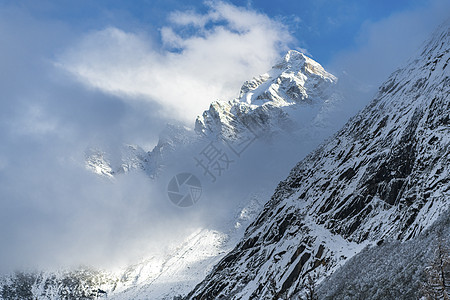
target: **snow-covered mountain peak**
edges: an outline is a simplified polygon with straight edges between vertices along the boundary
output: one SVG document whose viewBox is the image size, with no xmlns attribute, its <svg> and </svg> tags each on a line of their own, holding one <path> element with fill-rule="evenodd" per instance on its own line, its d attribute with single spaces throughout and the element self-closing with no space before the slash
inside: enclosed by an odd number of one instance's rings
<svg viewBox="0 0 450 300">
<path fill-rule="evenodd" d="M 208 109 L 195 120 L 195 132 L 185 127 L 168 124 L 159 137 L 159 141 L 153 150 L 148 152 L 138 146 L 125 146 L 120 149 L 119 157 L 112 157 L 110 153 L 105 152 L 100 149 L 89 149 L 86 153 L 86 167 L 97 174 L 111 178 L 118 174 L 134 170 L 142 170 L 152 178 L 158 175 L 170 155 L 177 149 L 193 143 L 200 138 L 233 140 L 246 139 L 249 135 L 271 139 L 276 134 L 286 132 L 290 134 L 299 129 L 309 136 L 298 137 L 303 140 L 308 139 L 312 136 L 317 140 L 321 140 L 329 134 L 316 134 L 315 129 L 323 130 L 323 124 L 327 123 L 327 114 L 335 103 L 339 102 L 341 98 L 335 89 L 337 78 L 324 70 L 322 66 L 298 51 L 290 50 L 266 73 L 245 82 L 241 88 L 239 96 L 229 101 L 213 101 Z"/>
<path fill-rule="evenodd" d="M 278 63 L 274 65 L 272 69 L 276 70 L 287 71 L 291 69 L 299 71 L 305 64 L 308 60 L 309 60 L 313 61 L 302 53 L 295 50 L 289 50 L 279 61 Z"/>
<path fill-rule="evenodd" d="M 220 136 L 233 139 L 239 136 L 239 132 L 250 130 L 264 136 L 270 136 L 275 132 L 291 131 L 298 127 L 297 121 L 303 122 L 300 128 L 306 123 L 310 125 L 314 123 L 314 119 L 320 114 L 325 103 L 339 100 L 339 96 L 336 91 L 337 78 L 323 69 L 321 65 L 298 51 L 290 50 L 271 70 L 244 83 L 237 98 L 230 101 L 216 101 L 211 104 L 209 109 L 196 119 L 195 131 L 202 135 L 215 136 Z M 302 111 L 308 112 L 299 116 Z"/>
<path fill-rule="evenodd" d="M 286 72 L 290 72 L 297 73 L 301 72 L 307 75 L 309 74 L 313 74 L 321 76 L 330 80 L 334 81 L 338 78 L 324 70 L 324 68 L 318 63 L 312 59 L 308 57 L 302 53 L 295 50 L 289 50 L 285 55 L 281 61 L 272 68 L 277 69 Z"/>
<path fill-rule="evenodd" d="M 299 52 L 291 49 L 269 72 L 245 82 L 242 87 L 239 96 L 237 100 L 248 104 L 261 105 L 269 102 L 273 105 L 280 106 L 284 106 L 307 101 L 322 100 L 330 95 L 326 91 L 337 82 L 337 78 L 333 75 L 329 73 L 318 63 Z"/>
</svg>

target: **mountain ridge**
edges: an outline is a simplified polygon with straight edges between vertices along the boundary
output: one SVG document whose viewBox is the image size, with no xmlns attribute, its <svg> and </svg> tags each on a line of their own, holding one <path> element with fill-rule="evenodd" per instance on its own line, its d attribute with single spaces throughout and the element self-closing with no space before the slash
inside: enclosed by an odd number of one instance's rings
<svg viewBox="0 0 450 300">
<path fill-rule="evenodd" d="M 306 277 L 311 274 L 322 274 L 320 280 L 332 273 L 357 252 L 343 254 L 335 240 L 343 238 L 349 247 L 361 250 L 364 246 L 390 237 L 402 240 L 409 240 L 420 234 L 448 209 L 450 140 L 449 116 L 450 108 L 449 94 L 450 80 L 448 71 L 450 36 L 448 23 L 439 29 L 425 45 L 420 54 L 405 67 L 394 72 L 381 87 L 374 100 L 330 139 L 293 168 L 286 180 L 280 183 L 270 201 L 256 220 L 248 227 L 244 238 L 185 299 L 269 299 L 280 297 L 291 297 L 301 292 L 304 288 Z"/>
</svg>

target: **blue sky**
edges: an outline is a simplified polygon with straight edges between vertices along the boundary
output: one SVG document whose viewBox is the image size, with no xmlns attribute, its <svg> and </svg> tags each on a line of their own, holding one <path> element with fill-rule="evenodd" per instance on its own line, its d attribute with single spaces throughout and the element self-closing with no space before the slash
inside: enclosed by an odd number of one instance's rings
<svg viewBox="0 0 450 300">
<path fill-rule="evenodd" d="M 340 78 L 340 71 L 345 71 L 359 80 L 364 84 L 377 86 L 398 66 L 404 62 L 439 23 L 448 16 L 450 4 L 444 0 L 424 0 L 372 1 L 368 0 L 296 1 L 283 0 L 279 1 L 266 1 L 234 0 L 224 2 L 239 9 L 258 14 L 284 26 L 279 32 L 288 33 L 292 39 L 283 38 L 275 42 L 283 44 L 276 48 L 268 51 L 278 50 L 280 56 L 288 48 L 302 50 Z M 29 31 L 26 26 L 33 28 L 32 38 L 43 38 L 48 45 L 32 45 L 40 48 L 45 47 L 41 56 L 54 61 L 66 50 L 77 46 L 77 41 L 94 32 L 110 28 L 116 28 L 126 33 L 139 35 L 153 51 L 176 51 L 181 49 L 164 49 L 161 33 L 163 28 L 169 27 L 182 38 L 200 36 L 198 27 L 186 25 L 174 25 L 172 15 L 176 12 L 187 12 L 205 16 L 215 9 L 219 1 L 170 0 L 134 1 L 113 0 L 89 1 L 8 1 L 0 2 L 0 7 L 6 14 L 6 20 L 16 18 L 11 23 L 23 28 L 25 34 Z M 213 29 L 230 21 L 225 18 L 217 22 L 209 22 L 204 29 Z M 370 50 L 376 51 L 379 58 L 375 64 L 370 64 L 365 57 L 371 55 Z M 250 69 L 246 76 L 254 76 L 263 69 Z M 273 57 L 267 61 L 266 69 L 273 61 Z M 217 97 L 229 97 L 224 94 Z M 369 68 L 372 74 L 368 74 Z"/>
<path fill-rule="evenodd" d="M 423 0 L 374 1 L 370 0 L 293 1 L 289 0 L 272 1 L 262 0 L 250 1 L 234 0 L 228 2 L 234 5 L 253 9 L 270 17 L 281 21 L 288 26 L 293 35 L 298 41 L 291 46 L 306 48 L 321 64 L 328 64 L 338 52 L 358 47 L 358 39 L 362 26 L 368 22 L 377 22 L 394 14 L 428 8 L 433 1 Z M 83 1 L 21 1 L 19 5 L 14 1 L 5 1 L 3 6 L 16 8 L 27 12 L 38 19 L 45 20 L 59 21 L 78 32 L 94 30 L 109 26 L 113 26 L 130 31 L 143 31 L 157 38 L 159 29 L 165 25 L 169 14 L 175 10 L 194 10 L 203 14 L 208 9 L 203 1 L 187 0 L 171 0 L 125 1 L 121 0 L 105 1 Z"/>
<path fill-rule="evenodd" d="M 98 0 L 56 1 L 0 1 L 0 92 L 0 223 L 0 241 L 9 240 L 8 245 L 0 249 L 0 272 L 9 264 L 15 264 L 27 258 L 33 262 L 39 257 L 54 261 L 58 253 L 76 260 L 81 254 L 97 258 L 106 256 L 119 245 L 140 245 L 139 237 L 148 233 L 149 219 L 166 217 L 158 204 L 148 202 L 151 191 L 146 179 L 132 177 L 121 180 L 113 187 L 98 179 L 84 169 L 84 150 L 94 146 L 113 153 L 123 144 L 137 144 L 149 150 L 154 146 L 162 129 L 169 122 L 193 127 L 195 119 L 214 99 L 229 100 L 236 96 L 243 82 L 265 72 L 289 49 L 303 50 L 337 76 L 350 99 L 343 109 L 348 111 L 342 122 L 371 99 L 378 85 L 393 71 L 413 55 L 438 24 L 449 17 L 450 4 L 449 0 L 377 1 L 322 1 L 217 1 L 169 0 L 139 1 Z M 89 252 L 82 246 L 92 242 Z M 131 206 L 128 198 L 135 200 Z"/>
</svg>

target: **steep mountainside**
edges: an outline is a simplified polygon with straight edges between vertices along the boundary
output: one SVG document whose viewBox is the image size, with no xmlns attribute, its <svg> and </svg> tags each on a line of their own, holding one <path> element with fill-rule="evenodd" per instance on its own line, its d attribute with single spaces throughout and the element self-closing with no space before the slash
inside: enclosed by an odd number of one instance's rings
<svg viewBox="0 0 450 300">
<path fill-rule="evenodd" d="M 351 120 L 331 140 L 320 147 L 297 165 L 279 186 L 261 214 L 247 229 L 245 237 L 214 269 L 212 273 L 189 294 L 188 299 L 261 299 L 288 298 L 300 291 L 307 275 L 319 274 L 319 280 L 334 271 L 367 244 L 391 238 L 403 241 L 411 240 L 426 229 L 449 208 L 450 186 L 449 166 L 450 162 L 450 44 L 449 21 L 437 31 L 415 59 L 411 60 L 407 66 L 393 73 L 380 88 L 376 97 L 364 110 Z"/>
<path fill-rule="evenodd" d="M 350 299 L 356 298 L 368 300 L 385 299 L 420 299 L 423 295 L 423 286 L 427 279 L 426 271 L 436 259 L 436 252 L 440 241 L 450 245 L 450 215 L 447 211 L 428 229 L 418 236 L 405 242 L 397 240 L 388 240 L 366 248 L 348 261 L 345 265 L 323 281 L 317 288 L 317 294 L 319 299 L 329 300 Z"/>
</svg>

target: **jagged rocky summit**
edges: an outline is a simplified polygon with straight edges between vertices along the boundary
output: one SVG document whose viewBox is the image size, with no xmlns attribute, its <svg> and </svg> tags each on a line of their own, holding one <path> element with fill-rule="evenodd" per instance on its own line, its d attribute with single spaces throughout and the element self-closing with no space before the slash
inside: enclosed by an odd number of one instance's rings
<svg viewBox="0 0 450 300">
<path fill-rule="evenodd" d="M 172 124 L 167 124 L 164 130 L 160 133 L 157 145 L 150 151 L 146 151 L 138 145 L 126 144 L 117 149 L 119 154 L 115 156 L 97 147 L 91 147 L 85 151 L 85 158 L 86 168 L 99 175 L 109 178 L 114 178 L 116 175 L 138 170 L 143 172 L 153 179 L 158 176 L 161 172 L 165 162 L 169 161 L 179 148 L 197 142 L 198 138 L 196 134 L 190 129 L 184 126 Z"/>
<path fill-rule="evenodd" d="M 216 101 L 211 104 L 210 108 L 197 118 L 195 125 L 196 132 L 202 135 L 211 136 L 218 136 L 228 139 L 236 139 L 241 134 L 249 130 L 261 137 L 267 138 L 274 134 L 285 132 L 291 133 L 299 129 L 306 130 L 317 126 L 325 117 L 325 113 L 328 107 L 340 100 L 340 96 L 336 91 L 337 77 L 325 71 L 321 65 L 299 52 L 291 49 L 269 72 L 245 82 L 242 86 L 238 97 L 230 101 Z"/>
</svg>

